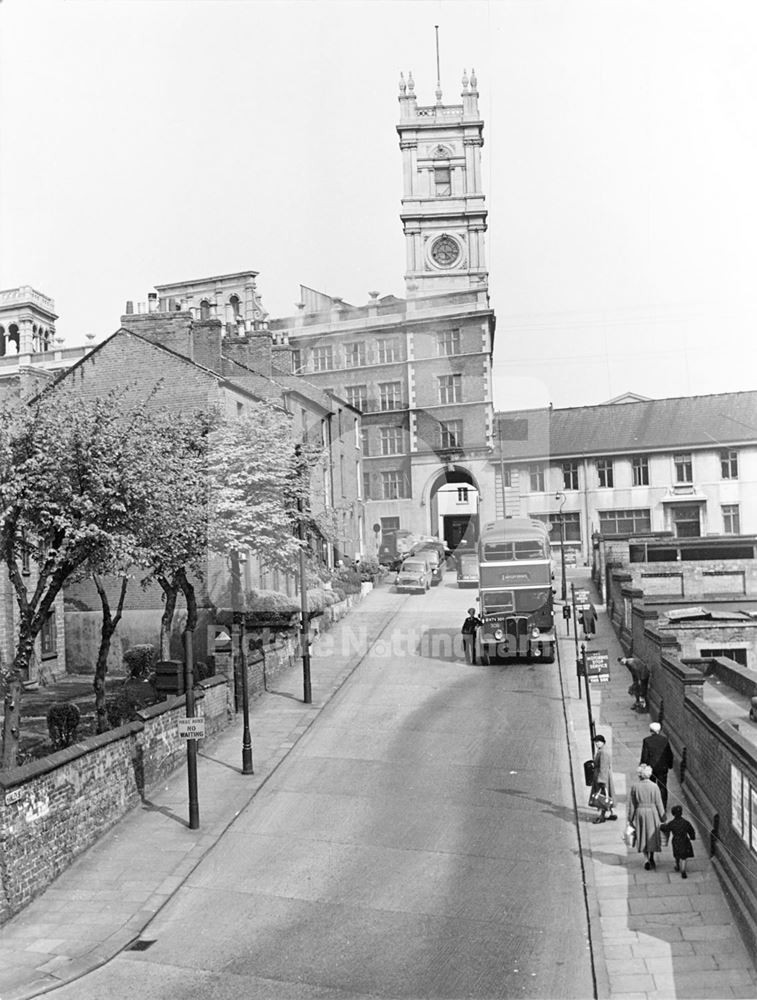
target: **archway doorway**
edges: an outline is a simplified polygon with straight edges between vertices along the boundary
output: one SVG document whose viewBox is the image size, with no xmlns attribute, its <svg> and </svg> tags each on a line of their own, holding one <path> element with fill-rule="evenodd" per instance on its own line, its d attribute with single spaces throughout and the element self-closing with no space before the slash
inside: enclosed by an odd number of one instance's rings
<svg viewBox="0 0 757 1000">
<path fill-rule="evenodd" d="M 449 466 L 437 476 L 430 489 L 430 507 L 431 533 L 444 541 L 447 547 L 454 552 L 460 548 L 474 549 L 478 538 L 479 526 L 479 493 L 476 481 L 468 470 L 459 466 Z"/>
</svg>

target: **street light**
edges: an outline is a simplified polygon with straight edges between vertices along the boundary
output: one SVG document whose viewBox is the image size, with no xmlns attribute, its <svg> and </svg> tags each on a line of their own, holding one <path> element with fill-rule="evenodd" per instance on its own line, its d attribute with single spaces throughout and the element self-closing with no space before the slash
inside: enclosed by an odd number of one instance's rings
<svg viewBox="0 0 757 1000">
<path fill-rule="evenodd" d="M 242 768 L 242 774 L 253 774 L 252 743 L 250 729 L 248 676 L 247 672 L 246 649 L 245 609 L 241 597 L 241 563 L 247 555 L 234 548 L 230 553 L 231 569 L 232 603 L 232 622 L 237 625 L 236 631 L 239 644 L 238 662 L 241 673 L 241 694 L 243 713 Z"/>
<path fill-rule="evenodd" d="M 305 704 L 312 704 L 311 668 L 308 603 L 307 590 L 305 545 L 306 545 L 305 517 L 304 480 L 306 465 L 302 458 L 302 445 L 296 444 L 295 451 L 299 478 L 297 498 L 298 520 L 298 536 L 300 541 L 299 562 L 299 580 L 301 611 L 300 643 L 303 668 L 303 700 Z"/>
<path fill-rule="evenodd" d="M 564 522 L 562 509 L 567 498 L 565 494 L 558 491 L 555 495 L 555 499 L 559 502 L 560 543 L 562 583 L 561 584 L 561 599 L 564 605 L 567 600 L 566 571 L 565 558 L 565 545 Z"/>
</svg>

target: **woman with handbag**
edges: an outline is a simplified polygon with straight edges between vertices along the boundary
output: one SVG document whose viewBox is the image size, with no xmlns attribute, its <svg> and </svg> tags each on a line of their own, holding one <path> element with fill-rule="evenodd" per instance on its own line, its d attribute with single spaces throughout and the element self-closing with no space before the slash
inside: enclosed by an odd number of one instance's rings
<svg viewBox="0 0 757 1000">
<path fill-rule="evenodd" d="M 646 859 L 644 867 L 647 870 L 655 870 L 654 853 L 661 850 L 661 824 L 665 817 L 665 812 L 659 787 L 651 780 L 652 768 L 642 763 L 637 770 L 638 780 L 631 788 L 628 805 L 628 823 L 634 827 L 636 835 L 636 850 L 645 854 Z"/>
<path fill-rule="evenodd" d="M 589 798 L 589 805 L 599 809 L 601 814 L 592 821 L 596 824 L 618 819 L 613 810 L 614 790 L 611 756 L 609 751 L 606 747 L 606 738 L 598 733 L 593 740 L 595 748 L 593 781 Z"/>
</svg>

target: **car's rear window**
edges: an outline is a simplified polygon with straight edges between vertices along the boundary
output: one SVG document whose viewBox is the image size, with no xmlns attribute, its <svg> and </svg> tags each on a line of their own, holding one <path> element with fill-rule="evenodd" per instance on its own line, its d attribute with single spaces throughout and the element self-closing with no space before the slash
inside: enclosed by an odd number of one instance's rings
<svg viewBox="0 0 757 1000">
<path fill-rule="evenodd" d="M 424 569 L 426 565 L 423 561 L 407 561 L 402 564 L 402 571 L 420 571 Z"/>
</svg>

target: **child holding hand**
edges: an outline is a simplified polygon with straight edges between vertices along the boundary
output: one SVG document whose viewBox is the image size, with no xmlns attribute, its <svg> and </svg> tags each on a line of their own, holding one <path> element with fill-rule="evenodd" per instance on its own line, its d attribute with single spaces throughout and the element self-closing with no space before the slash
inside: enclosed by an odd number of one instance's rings
<svg viewBox="0 0 757 1000">
<path fill-rule="evenodd" d="M 673 817 L 670 821 L 661 825 L 660 830 L 672 836 L 672 846 L 675 863 L 675 870 L 680 871 L 683 879 L 687 879 L 686 866 L 687 859 L 694 856 L 691 841 L 696 839 L 696 833 L 691 823 L 682 817 L 682 805 L 674 805 L 671 810 Z"/>
</svg>

